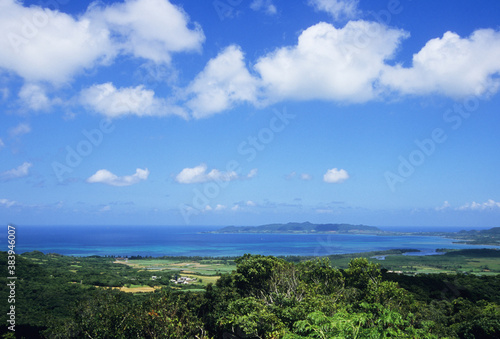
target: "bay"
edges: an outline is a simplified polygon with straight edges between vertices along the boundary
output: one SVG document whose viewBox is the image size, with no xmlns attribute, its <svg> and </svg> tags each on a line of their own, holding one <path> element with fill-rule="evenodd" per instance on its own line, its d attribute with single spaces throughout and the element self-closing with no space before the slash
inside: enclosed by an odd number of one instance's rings
<svg viewBox="0 0 500 339">
<path fill-rule="evenodd" d="M 209 256 L 213 257 L 230 256 L 240 256 L 247 253 L 278 256 L 283 255 L 317 256 L 397 249 L 418 249 L 423 254 L 435 254 L 435 250 L 439 248 L 461 249 L 470 248 L 499 248 L 494 246 L 454 244 L 452 239 L 430 236 L 387 236 L 365 235 L 312 234 L 221 234 L 205 232 L 222 228 L 217 226 L 52 226 L 16 226 L 16 254 L 37 250 L 46 253 L 56 253 L 75 256 L 105 255 L 124 256 Z M 0 241 L 6 245 L 7 234 L 2 232 Z"/>
</svg>

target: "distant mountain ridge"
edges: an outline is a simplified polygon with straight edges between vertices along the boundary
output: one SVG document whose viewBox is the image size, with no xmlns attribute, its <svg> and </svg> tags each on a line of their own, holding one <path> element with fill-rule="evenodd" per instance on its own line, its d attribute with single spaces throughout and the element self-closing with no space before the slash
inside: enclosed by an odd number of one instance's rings
<svg viewBox="0 0 500 339">
<path fill-rule="evenodd" d="M 382 233 L 383 231 L 376 227 L 363 225 L 339 224 L 315 224 L 308 222 L 299 223 L 295 222 L 290 222 L 286 224 L 270 224 L 258 226 L 228 226 L 212 232 L 215 233 L 345 233 L 358 233 L 371 234 Z"/>
</svg>

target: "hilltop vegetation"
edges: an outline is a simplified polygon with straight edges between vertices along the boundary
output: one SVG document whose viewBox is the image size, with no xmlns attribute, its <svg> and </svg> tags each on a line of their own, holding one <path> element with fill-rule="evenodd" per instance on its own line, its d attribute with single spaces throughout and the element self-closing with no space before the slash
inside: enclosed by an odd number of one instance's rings
<svg viewBox="0 0 500 339">
<path fill-rule="evenodd" d="M 44 337 L 51 338 L 280 338 L 493 338 L 500 337 L 500 275 L 489 276 L 433 274 L 411 276 L 392 273 L 366 258 L 347 256 L 308 260 L 288 259 L 255 255 L 246 255 L 233 261 L 228 258 L 222 260 L 210 259 L 196 265 L 186 258 L 176 263 L 173 258 L 133 258 L 129 264 L 113 263 L 115 258 L 76 258 L 36 252 L 18 256 L 17 334 L 30 338 Z M 180 290 L 166 279 L 179 273 L 170 269 L 175 268 L 192 270 L 199 274 L 221 274 L 217 282 Z M 125 293 L 105 286 L 116 285 L 120 283 L 163 287 L 151 293 Z M 6 298 L 5 273 L 1 278 L 0 298 Z M 151 280 L 151 274 L 161 275 L 161 282 Z M 479 253 L 488 258 L 497 253 Z M 163 271 L 150 270 L 163 265 Z M 3 324 L 6 312 L 2 311 Z M 3 251 L 0 259 L 5 260 Z M 451 257 L 459 255 L 452 252 Z"/>
</svg>

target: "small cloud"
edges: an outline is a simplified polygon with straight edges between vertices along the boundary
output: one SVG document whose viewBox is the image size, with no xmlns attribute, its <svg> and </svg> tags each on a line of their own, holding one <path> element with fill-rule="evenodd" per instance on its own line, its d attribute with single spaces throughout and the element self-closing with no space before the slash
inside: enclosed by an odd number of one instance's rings
<svg viewBox="0 0 500 339">
<path fill-rule="evenodd" d="M 16 201 L 12 201 L 7 199 L 0 199 L 0 205 L 2 205 L 8 208 L 9 208 L 17 204 L 17 202 Z"/>
<path fill-rule="evenodd" d="M 27 176 L 29 175 L 29 168 L 31 168 L 33 163 L 25 162 L 24 163 L 16 168 L 0 173 L 0 180 L 5 181 L 6 181 Z"/>
<path fill-rule="evenodd" d="M 29 124 L 24 123 L 20 123 L 20 124 L 15 127 L 14 127 L 9 130 L 9 134 L 11 138 L 19 137 L 23 135 L 31 132 L 31 128 L 29 125 Z"/>
<path fill-rule="evenodd" d="M 230 209 L 233 211 L 238 211 L 240 208 L 241 207 L 237 204 L 235 205 Z"/>
<path fill-rule="evenodd" d="M 472 211 L 476 211 L 493 210 L 500 209 L 500 202 L 497 202 L 491 199 L 490 198 L 487 202 L 481 203 L 474 202 L 470 203 L 467 203 L 457 208 L 457 210 L 464 211 L 470 210 Z"/>
<path fill-rule="evenodd" d="M 224 172 L 217 169 L 213 169 L 207 172 L 208 166 L 203 163 L 193 168 L 185 168 L 176 176 L 175 180 L 179 183 L 185 184 L 202 183 L 210 181 L 227 182 L 245 178 L 250 179 L 254 177 L 257 173 L 257 169 L 252 169 L 246 176 L 242 178 L 234 171 L 230 171 Z"/>
<path fill-rule="evenodd" d="M 215 211 L 219 211 L 227 209 L 226 208 L 226 206 L 224 205 L 219 204 L 215 207 Z"/>
<path fill-rule="evenodd" d="M 341 183 L 348 179 L 350 177 L 349 176 L 348 172 L 343 169 L 332 168 L 334 169 L 330 169 L 324 174 L 323 178 L 324 182 L 331 183 Z"/>
<path fill-rule="evenodd" d="M 127 176 L 120 177 L 116 175 L 105 169 L 102 169 L 98 171 L 93 175 L 87 179 L 87 183 L 101 183 L 113 186 L 128 186 L 139 183 L 141 181 L 147 180 L 150 173 L 148 169 L 141 169 L 137 168 L 135 174 Z"/>
<path fill-rule="evenodd" d="M 111 210 L 111 206 L 107 205 L 103 207 L 98 211 L 101 212 L 106 212 Z"/>
<path fill-rule="evenodd" d="M 312 179 L 312 177 L 311 175 L 307 173 L 302 173 L 299 177 L 298 174 L 294 171 L 284 177 L 288 180 L 290 180 L 294 179 L 298 176 L 301 181 L 302 180 L 307 181 Z"/>
<path fill-rule="evenodd" d="M 441 211 L 447 209 L 451 207 L 450 203 L 448 201 L 444 201 L 443 205 L 439 207 L 436 207 L 435 210 L 437 211 Z"/>
<path fill-rule="evenodd" d="M 255 0 L 250 4 L 250 8 L 255 11 L 261 11 L 261 10 L 265 13 L 269 15 L 273 15 L 277 13 L 277 9 L 272 0 Z"/>
<path fill-rule="evenodd" d="M 24 105 L 31 110 L 36 111 L 48 110 L 52 104 L 50 100 L 45 93 L 44 89 L 38 85 L 34 84 L 25 84 L 21 89 L 18 95 Z"/>
<path fill-rule="evenodd" d="M 3 141 L 2 140 L 1 138 L 0 141 L 0 149 L 4 147 L 5 145 Z"/>
<path fill-rule="evenodd" d="M 311 175 L 306 173 L 302 173 L 300 177 L 301 179 L 302 180 L 307 181 L 312 179 L 312 176 Z"/>
<path fill-rule="evenodd" d="M 320 214 L 330 214 L 334 213 L 334 210 L 330 209 L 316 209 L 316 212 Z"/>
<path fill-rule="evenodd" d="M 246 207 L 247 206 L 253 207 L 257 205 L 256 203 L 250 200 L 249 199 L 246 203 Z"/>
<path fill-rule="evenodd" d="M 256 176 L 258 172 L 258 169 L 253 169 L 248 173 L 247 178 L 249 178 L 250 179 Z"/>
<path fill-rule="evenodd" d="M 332 16 L 334 20 L 349 19 L 355 18 L 359 13 L 358 6 L 359 0 L 309 0 L 308 4 L 313 7 L 318 11 L 323 11 L 327 13 Z"/>
</svg>

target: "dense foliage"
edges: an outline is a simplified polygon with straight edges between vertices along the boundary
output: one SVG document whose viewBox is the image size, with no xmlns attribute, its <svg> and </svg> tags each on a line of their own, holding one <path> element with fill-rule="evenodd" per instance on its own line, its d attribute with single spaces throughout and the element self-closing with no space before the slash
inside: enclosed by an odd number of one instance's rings
<svg viewBox="0 0 500 339">
<path fill-rule="evenodd" d="M 21 257 L 18 264 L 20 276 L 26 277 L 19 286 L 19 308 L 23 309 L 18 318 L 18 334 L 24 330 L 32 332 L 26 337 L 35 338 L 35 331 L 41 336 L 51 338 L 283 338 L 291 339 L 306 338 L 500 338 L 500 280 L 499 276 L 481 277 L 470 275 L 421 275 L 414 277 L 388 273 L 365 258 L 353 258 L 346 269 L 335 269 L 327 258 L 296 262 L 291 262 L 281 258 L 256 255 L 246 255 L 236 260 L 236 269 L 231 273 L 222 275 L 215 285 L 209 284 L 204 292 L 177 292 L 168 288 L 146 295 L 134 295 L 103 288 L 85 288 L 79 283 L 61 283 L 57 276 L 61 270 L 43 268 Z M 121 274 L 119 279 L 129 279 L 131 275 Z M 88 280 L 94 279 L 92 271 L 88 271 Z M 107 277 L 109 270 L 100 275 Z"/>
</svg>

